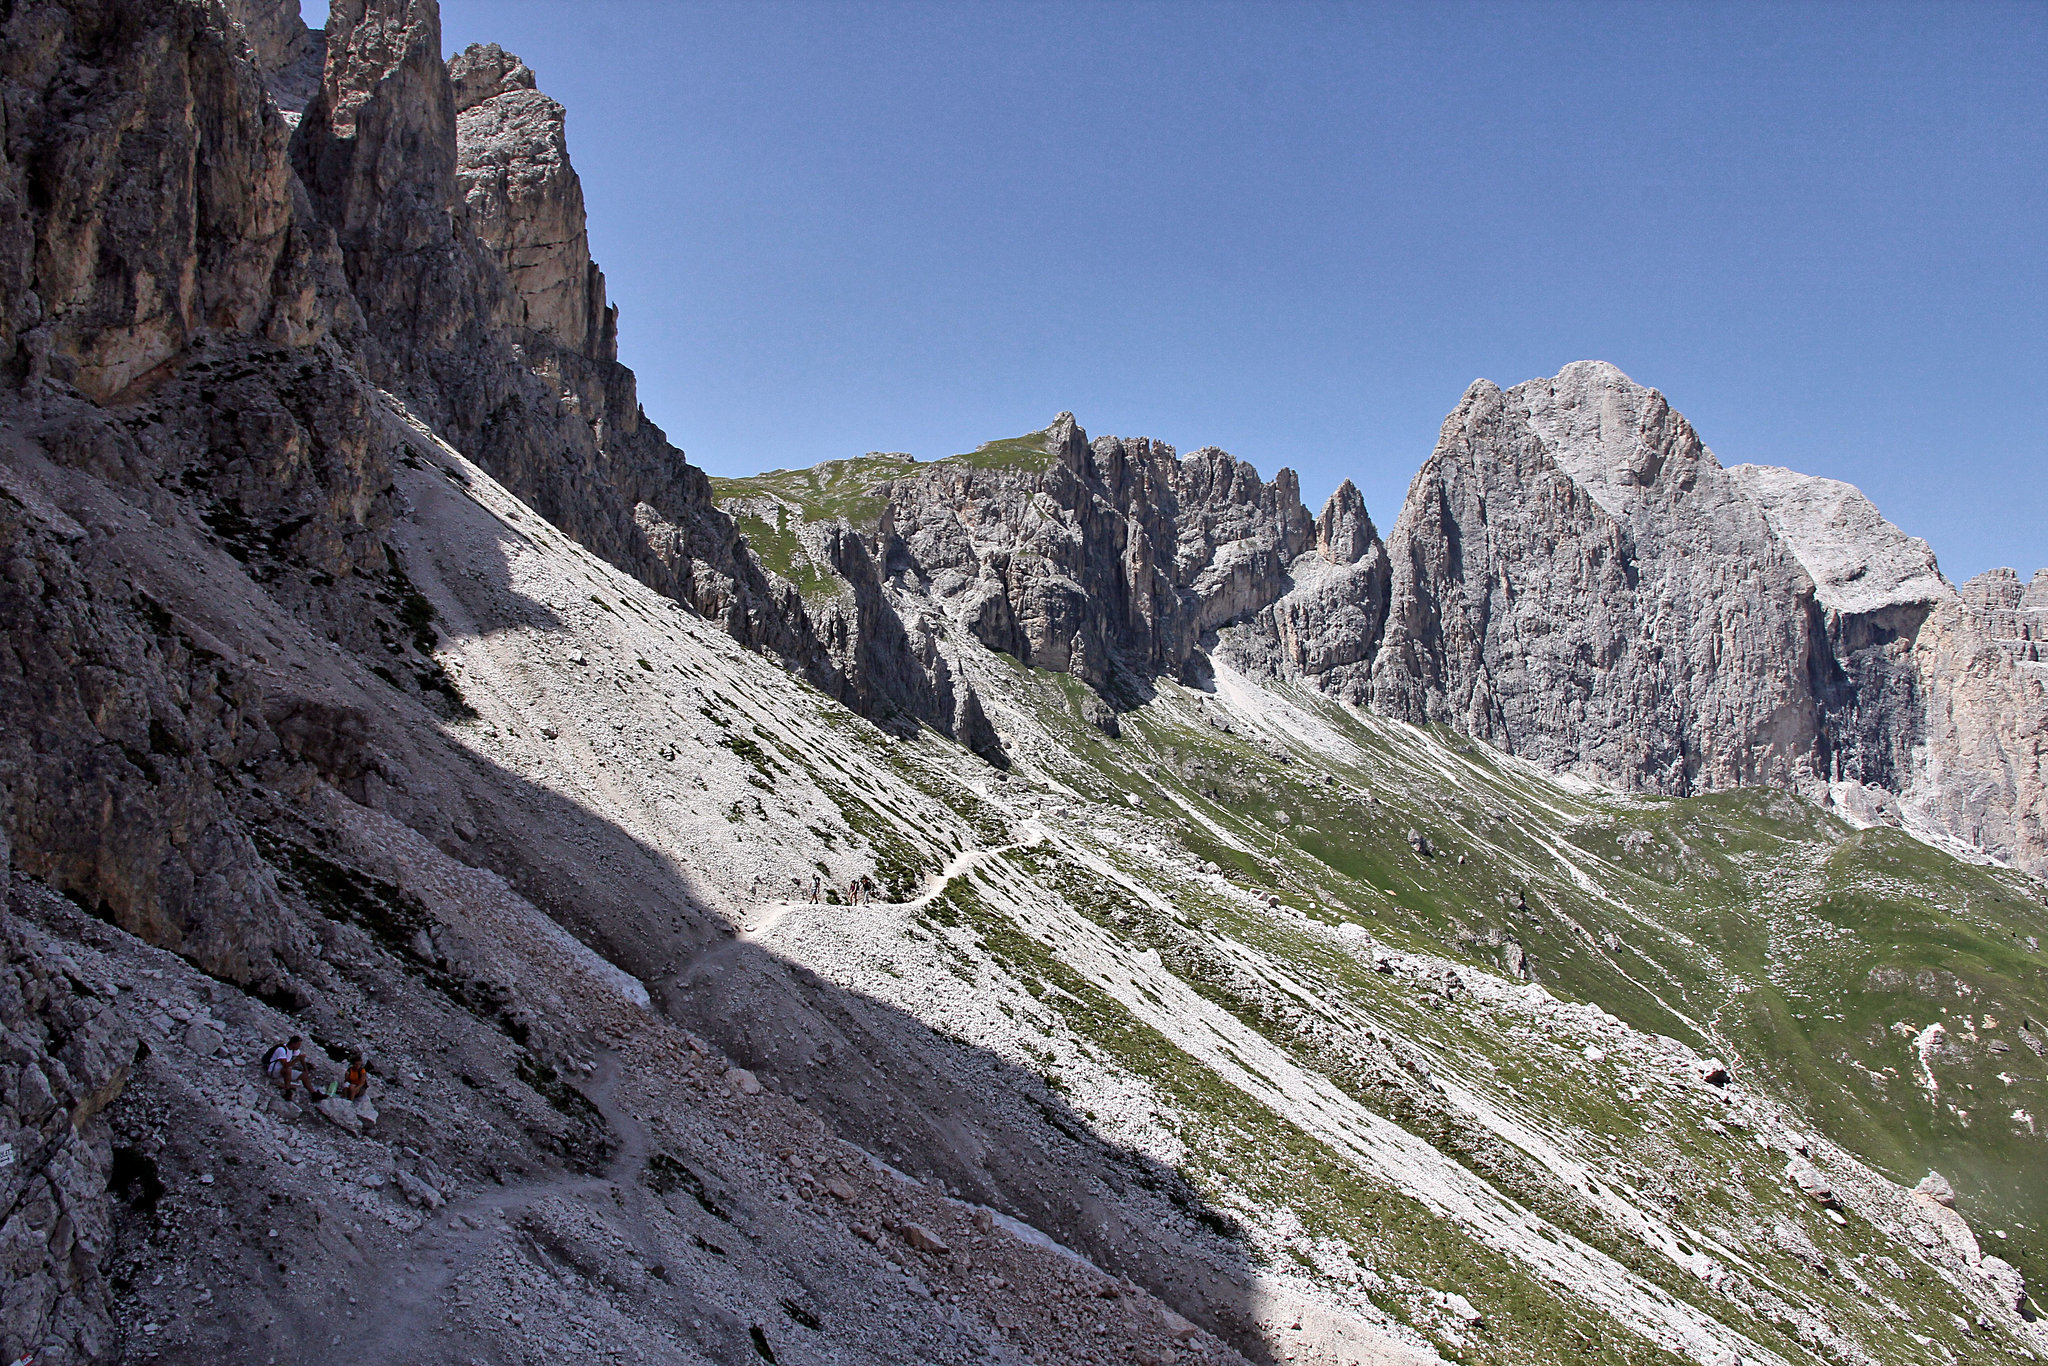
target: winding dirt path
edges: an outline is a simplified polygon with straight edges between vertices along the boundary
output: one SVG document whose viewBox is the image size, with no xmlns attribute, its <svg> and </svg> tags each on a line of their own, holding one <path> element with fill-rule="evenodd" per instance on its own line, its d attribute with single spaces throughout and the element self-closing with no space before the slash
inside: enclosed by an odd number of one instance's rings
<svg viewBox="0 0 2048 1366">
<path fill-rule="evenodd" d="M 333 1343 L 332 1321 L 327 1321 L 325 1354 L 354 1366 L 413 1366 L 432 1357 L 424 1348 L 434 1330 L 448 1323 L 451 1306 L 443 1301 L 462 1275 L 511 1236 L 515 1221 L 538 1201 L 555 1196 L 574 1198 L 603 1196 L 624 1223 L 643 1259 L 652 1265 L 663 1260 L 644 1206 L 648 1196 L 637 1177 L 651 1150 L 646 1128 L 612 1099 L 620 1071 L 616 1055 L 606 1049 L 599 1054 L 597 1073 L 582 1089 L 620 1140 L 620 1147 L 602 1176 L 556 1176 L 490 1189 L 447 1203 L 411 1241 L 403 1261 L 388 1265 L 358 1289 L 363 1327 Z"/>
<path fill-rule="evenodd" d="M 942 869 L 926 878 L 918 894 L 909 900 L 898 902 L 879 901 L 861 904 L 880 910 L 921 909 L 937 897 L 955 880 L 974 866 L 1043 843 L 1046 833 L 1033 822 L 1025 822 L 1020 831 L 1025 837 L 1009 844 L 990 848 L 980 847 L 959 851 Z M 760 943 L 767 939 L 792 914 L 809 908 L 841 910 L 862 908 L 811 902 L 807 898 L 762 902 L 757 908 L 759 915 L 732 942 Z M 722 942 L 696 954 L 679 974 L 686 973 L 709 954 L 726 946 Z"/>
</svg>

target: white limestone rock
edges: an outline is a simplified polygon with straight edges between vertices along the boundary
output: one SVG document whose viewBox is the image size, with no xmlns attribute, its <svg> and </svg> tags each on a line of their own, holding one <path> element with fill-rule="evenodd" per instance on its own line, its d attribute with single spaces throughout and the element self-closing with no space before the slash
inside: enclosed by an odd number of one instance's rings
<svg viewBox="0 0 2048 1366">
<path fill-rule="evenodd" d="M 1855 486 L 1836 480 L 1802 474 L 1781 467 L 1746 464 L 1728 468 L 1727 473 L 1763 510 L 1775 531 L 1787 542 L 1813 582 L 1821 605 L 1837 613 L 1873 613 L 1888 607 L 1939 602 L 1953 593 L 1926 541 L 1902 532 Z"/>
</svg>

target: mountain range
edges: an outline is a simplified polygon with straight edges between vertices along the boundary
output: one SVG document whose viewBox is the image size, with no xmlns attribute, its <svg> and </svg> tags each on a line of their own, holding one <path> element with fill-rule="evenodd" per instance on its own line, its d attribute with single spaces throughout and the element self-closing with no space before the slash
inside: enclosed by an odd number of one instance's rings
<svg viewBox="0 0 2048 1366">
<path fill-rule="evenodd" d="M 19 0 L 0 20 L 0 1179 L 0 1357 L 92 1361 L 709 1361 L 1926 1362 L 2048 1353 L 2025 1283 L 2048 1253 L 2042 1162 L 2048 1043 L 2048 575 L 1993 571 L 1960 586 L 1849 484 L 1718 460 L 1664 397 L 1601 361 L 1463 394 L 1384 535 L 1349 482 L 1312 514 L 1292 472 L 1082 429 L 1074 416 L 937 461 L 881 452 L 739 479 L 707 478 L 640 409 L 569 157 L 564 112 L 517 57 L 485 44 L 444 60 L 434 0 L 336 0 L 320 33 L 286 0 Z M 267 1077 L 262 1059 L 296 1035 L 322 1082 L 362 1050 L 373 1081 L 363 1101 Z"/>
</svg>

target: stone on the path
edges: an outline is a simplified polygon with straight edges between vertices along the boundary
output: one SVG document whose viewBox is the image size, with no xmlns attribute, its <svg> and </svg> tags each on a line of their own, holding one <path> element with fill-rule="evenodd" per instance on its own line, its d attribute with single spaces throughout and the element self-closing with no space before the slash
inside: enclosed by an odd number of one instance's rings
<svg viewBox="0 0 2048 1366">
<path fill-rule="evenodd" d="M 1916 1193 L 1941 1206 L 1953 1209 L 1956 1202 L 1956 1194 L 1951 1184 L 1940 1173 L 1930 1170 L 1914 1188 Z"/>
<path fill-rule="evenodd" d="M 758 1079 L 750 1070 L 736 1067 L 728 1070 L 727 1079 L 739 1093 L 746 1096 L 754 1096 L 761 1093 L 762 1087 Z"/>
<path fill-rule="evenodd" d="M 395 1172 L 395 1179 L 402 1193 L 408 1201 L 418 1207 L 429 1210 L 438 1210 L 446 1204 L 445 1196 L 433 1186 L 401 1168 Z"/>
<path fill-rule="evenodd" d="M 853 1187 L 841 1178 L 833 1177 L 825 1181 L 825 1188 L 829 1194 L 843 1202 L 850 1202 L 856 1198 L 856 1193 Z"/>
<path fill-rule="evenodd" d="M 211 1057 L 218 1053 L 226 1041 L 220 1029 L 208 1022 L 196 1021 L 189 1026 L 185 1033 L 183 1041 L 186 1047 L 201 1057 Z"/>
</svg>

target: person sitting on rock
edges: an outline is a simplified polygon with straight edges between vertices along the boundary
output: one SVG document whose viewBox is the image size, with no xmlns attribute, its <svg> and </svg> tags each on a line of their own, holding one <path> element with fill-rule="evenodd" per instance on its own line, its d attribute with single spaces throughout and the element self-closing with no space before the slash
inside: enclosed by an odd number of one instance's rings
<svg viewBox="0 0 2048 1366">
<path fill-rule="evenodd" d="M 368 1091 L 369 1078 L 361 1052 L 353 1052 L 350 1056 L 339 1093 L 351 1102 L 360 1101 Z"/>
<path fill-rule="evenodd" d="M 301 1037 L 294 1035 L 288 1041 L 273 1048 L 267 1056 L 265 1066 L 266 1073 L 286 1100 L 291 1099 L 295 1085 L 304 1073 L 306 1067 Z"/>
</svg>

